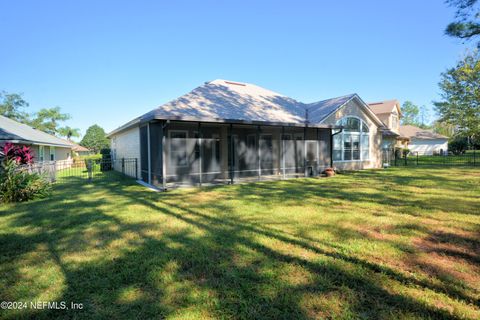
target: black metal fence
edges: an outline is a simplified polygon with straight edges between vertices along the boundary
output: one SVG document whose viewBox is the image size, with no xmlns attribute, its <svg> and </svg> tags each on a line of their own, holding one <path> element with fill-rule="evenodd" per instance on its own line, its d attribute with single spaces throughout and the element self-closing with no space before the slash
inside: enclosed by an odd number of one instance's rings
<svg viewBox="0 0 480 320">
<path fill-rule="evenodd" d="M 480 166 L 480 150 L 468 150 L 461 154 L 446 153 L 431 155 L 423 155 L 416 152 L 405 152 L 400 149 L 383 149 L 383 165 L 386 166 L 456 166 Z"/>
<path fill-rule="evenodd" d="M 129 177 L 138 179 L 138 160 L 135 158 L 123 158 L 121 159 L 112 160 L 96 159 L 68 160 L 41 162 L 22 166 L 19 170 L 25 170 L 43 175 L 47 179 L 52 182 L 59 183 L 68 183 L 74 180 L 78 181 L 93 182 L 106 178 Z"/>
</svg>

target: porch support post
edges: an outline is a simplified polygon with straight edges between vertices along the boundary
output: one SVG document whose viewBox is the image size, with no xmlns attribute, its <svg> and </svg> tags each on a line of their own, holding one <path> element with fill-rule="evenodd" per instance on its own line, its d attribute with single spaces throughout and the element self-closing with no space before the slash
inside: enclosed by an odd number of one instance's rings
<svg viewBox="0 0 480 320">
<path fill-rule="evenodd" d="M 162 188 L 164 192 L 166 189 L 166 158 L 167 160 L 166 153 L 166 129 L 168 122 L 164 122 L 162 126 L 161 146 L 162 164 Z"/>
<path fill-rule="evenodd" d="M 230 161 L 230 184 L 233 184 L 234 182 L 234 154 L 233 150 L 234 146 L 233 145 L 234 141 L 233 136 L 233 126 L 231 123 L 229 127 L 230 145 L 229 151 Z"/>
<path fill-rule="evenodd" d="M 201 122 L 198 122 L 198 140 L 197 142 L 199 146 L 199 186 L 202 186 L 202 168 L 203 156 L 202 139 L 203 137 L 201 127 Z"/>
<path fill-rule="evenodd" d="M 319 134 L 319 128 L 316 128 L 316 138 L 317 152 L 316 157 L 317 161 L 316 166 L 316 176 L 319 176 L 320 168 L 319 169 L 320 163 L 320 151 Z"/>
<path fill-rule="evenodd" d="M 307 159 L 306 154 L 307 156 L 307 150 L 306 145 L 307 147 L 306 140 L 307 127 L 305 125 L 304 130 L 303 142 L 304 148 L 304 156 L 303 154 L 304 160 L 304 176 L 306 177 L 308 176 Z"/>
<path fill-rule="evenodd" d="M 330 167 L 334 168 L 333 167 L 333 129 L 330 129 Z"/>
<path fill-rule="evenodd" d="M 148 184 L 151 184 L 151 147 L 150 128 L 150 124 L 148 121 L 147 126 L 147 147 L 148 165 Z"/>
<path fill-rule="evenodd" d="M 282 146 L 282 169 L 283 179 L 286 179 L 285 159 L 285 129 L 283 125 L 282 128 L 281 138 Z"/>
<path fill-rule="evenodd" d="M 262 179 L 261 178 L 261 158 L 260 141 L 260 133 L 261 129 L 260 126 L 257 126 L 257 156 L 258 160 L 257 162 L 258 168 L 257 166 L 258 174 L 258 180 Z"/>
</svg>

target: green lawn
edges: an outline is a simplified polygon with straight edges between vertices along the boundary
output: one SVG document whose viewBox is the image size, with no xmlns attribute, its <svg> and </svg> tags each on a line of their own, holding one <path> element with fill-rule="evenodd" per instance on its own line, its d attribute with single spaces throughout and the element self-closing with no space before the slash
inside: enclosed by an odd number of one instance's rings
<svg viewBox="0 0 480 320">
<path fill-rule="evenodd" d="M 151 192 L 129 180 L 96 180 L 94 184 L 74 183 L 59 185 L 51 198 L 22 204 L 2 206 L 0 210 L 0 301 L 61 301 L 83 303 L 83 310 L 0 310 L 0 319 L 41 318 L 140 319 L 150 318 L 191 319 L 215 318 L 226 319 L 316 319 L 320 318 L 353 319 L 371 318 L 392 319 L 459 318 L 480 319 L 480 168 L 391 168 L 384 171 L 369 171 L 340 175 L 330 179 L 299 179 L 199 189 L 184 189 L 161 193 Z"/>
</svg>

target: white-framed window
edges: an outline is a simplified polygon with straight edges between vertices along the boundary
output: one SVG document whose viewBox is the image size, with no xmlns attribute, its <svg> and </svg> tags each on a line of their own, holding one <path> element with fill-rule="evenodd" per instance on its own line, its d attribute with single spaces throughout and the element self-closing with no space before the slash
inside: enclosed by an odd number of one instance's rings
<svg viewBox="0 0 480 320">
<path fill-rule="evenodd" d="M 333 161 L 358 161 L 369 160 L 370 156 L 370 139 L 369 128 L 366 122 L 365 122 L 359 118 L 351 116 L 348 116 L 337 121 L 337 124 L 343 126 L 343 131 L 335 135 L 333 141 Z"/>
<path fill-rule="evenodd" d="M 55 161 L 55 147 L 51 146 L 50 147 L 50 161 Z"/>
<path fill-rule="evenodd" d="M 38 156 L 39 162 L 43 162 L 45 159 L 45 150 L 44 146 L 40 145 L 42 146 L 39 146 L 39 154 Z"/>
<path fill-rule="evenodd" d="M 188 132 L 185 130 L 170 130 L 169 133 L 169 144 L 170 162 L 171 166 L 176 167 L 185 167 L 188 165 L 187 158 L 187 144 Z"/>
</svg>

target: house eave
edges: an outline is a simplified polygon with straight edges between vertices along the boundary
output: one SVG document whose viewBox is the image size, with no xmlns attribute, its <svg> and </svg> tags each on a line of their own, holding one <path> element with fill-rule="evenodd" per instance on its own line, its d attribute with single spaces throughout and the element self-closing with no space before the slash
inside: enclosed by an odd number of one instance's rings
<svg viewBox="0 0 480 320">
<path fill-rule="evenodd" d="M 112 136 L 136 126 L 139 126 L 146 123 L 154 121 L 174 121 L 193 122 L 229 124 L 247 125 L 268 126 L 298 127 L 302 127 L 328 129 L 338 129 L 342 128 L 341 126 L 328 124 L 312 123 L 269 121 L 253 120 L 231 119 L 223 119 L 200 117 L 176 116 L 169 116 L 159 115 L 151 112 L 131 121 L 107 134 L 108 138 Z"/>
<path fill-rule="evenodd" d="M 35 141 L 19 139 L 0 139 L 0 142 L 5 143 L 22 144 L 29 145 L 48 146 L 59 147 L 72 149 L 72 146 L 70 145 L 59 144 L 47 143 L 39 141 Z"/>
</svg>

